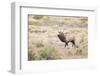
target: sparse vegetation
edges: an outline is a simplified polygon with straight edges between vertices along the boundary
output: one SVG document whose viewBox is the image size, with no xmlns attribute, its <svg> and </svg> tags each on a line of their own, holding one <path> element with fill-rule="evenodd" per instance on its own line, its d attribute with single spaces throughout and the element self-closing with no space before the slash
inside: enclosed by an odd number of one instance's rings
<svg viewBox="0 0 100 76">
<path fill-rule="evenodd" d="M 40 19 L 44 17 L 42 16 L 37 15 L 37 16 L 32 17 L 35 19 Z"/>
<path fill-rule="evenodd" d="M 28 56 L 29 60 L 46 60 L 55 59 L 59 59 L 60 57 L 59 52 L 58 54 L 57 49 L 56 51 L 54 47 L 44 47 L 43 49 L 37 50 L 37 52 L 28 51 L 30 52 L 28 53 L 29 55 L 28 54 L 29 58 Z"/>
<path fill-rule="evenodd" d="M 39 51 L 40 58 L 43 59 L 49 60 L 50 59 L 57 59 L 58 57 L 57 53 L 58 55 L 58 53 L 55 49 L 54 47 L 47 47 Z"/>
<path fill-rule="evenodd" d="M 67 17 L 55 16 L 36 16 L 30 15 L 29 18 L 29 40 L 28 55 L 28 59 L 29 61 L 34 60 L 47 60 L 64 59 L 72 59 L 87 58 L 88 56 L 88 28 L 87 30 L 88 24 L 88 19 L 87 17 L 75 16 L 77 17 L 71 16 L 73 17 L 69 16 Z M 64 46 L 65 44 L 61 42 L 57 36 L 58 35 L 58 31 L 61 31 L 65 33 L 66 34 L 67 32 L 68 36 L 66 37 L 74 36 L 75 40 L 76 46 L 72 46 L 72 43 L 69 43 L 66 47 Z M 60 27 L 59 25 L 60 23 Z"/>
<path fill-rule="evenodd" d="M 44 47 L 44 45 L 40 42 L 39 41 L 36 45 L 37 48 L 42 47 Z"/>
</svg>

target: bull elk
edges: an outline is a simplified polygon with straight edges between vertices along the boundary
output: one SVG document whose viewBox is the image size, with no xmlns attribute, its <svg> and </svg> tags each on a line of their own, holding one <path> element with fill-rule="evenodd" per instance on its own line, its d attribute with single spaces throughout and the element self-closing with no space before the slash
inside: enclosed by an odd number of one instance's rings
<svg viewBox="0 0 100 76">
<path fill-rule="evenodd" d="M 75 38 L 74 37 L 70 38 L 71 37 L 66 37 L 66 36 L 63 32 L 59 32 L 59 34 L 57 35 L 60 40 L 60 41 L 65 43 L 65 47 L 68 46 L 68 43 L 71 42 L 73 46 L 76 46 L 75 42 Z"/>
</svg>

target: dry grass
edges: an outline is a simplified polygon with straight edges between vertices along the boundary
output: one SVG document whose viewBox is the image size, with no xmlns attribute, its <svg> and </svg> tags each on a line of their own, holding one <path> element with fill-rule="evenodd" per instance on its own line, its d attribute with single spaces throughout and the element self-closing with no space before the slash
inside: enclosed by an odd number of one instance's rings
<svg viewBox="0 0 100 76">
<path fill-rule="evenodd" d="M 38 17 L 33 16 L 29 16 L 29 39 L 28 56 L 28 60 L 47 60 L 64 59 L 72 59 L 87 58 L 88 56 L 88 32 L 87 28 L 88 24 L 87 26 L 88 18 L 86 17 L 62 17 L 56 16 L 58 17 L 54 16 L 36 16 Z M 74 36 L 75 38 L 76 45 L 79 47 L 72 47 L 72 45 L 70 42 L 67 47 L 64 46 L 65 44 L 59 40 L 58 36 L 57 38 L 58 31 L 63 31 L 66 35 L 66 33 L 70 34 L 66 37 L 70 36 Z"/>
</svg>

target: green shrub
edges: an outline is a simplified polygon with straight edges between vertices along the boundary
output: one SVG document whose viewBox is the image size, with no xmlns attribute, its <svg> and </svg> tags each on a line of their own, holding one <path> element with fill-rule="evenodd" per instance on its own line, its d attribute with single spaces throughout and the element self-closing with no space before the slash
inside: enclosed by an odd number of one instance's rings
<svg viewBox="0 0 100 76">
<path fill-rule="evenodd" d="M 58 56 L 58 52 L 56 51 L 54 47 L 47 47 L 49 48 L 46 47 L 44 48 L 43 49 L 39 51 L 40 59 L 42 60 L 43 59 L 48 60 L 52 59 L 56 59 L 60 56 Z"/>
<path fill-rule="evenodd" d="M 32 53 L 32 51 L 28 51 L 28 60 L 34 60 L 35 58 L 35 54 Z"/>
<path fill-rule="evenodd" d="M 82 55 L 82 48 L 77 48 L 76 51 L 76 55 Z"/>
<path fill-rule="evenodd" d="M 57 50 L 55 50 L 55 48 L 50 46 L 49 47 L 45 47 L 39 50 L 36 51 L 38 52 L 34 52 L 30 51 L 28 53 L 28 60 L 50 60 L 59 59 L 60 57 L 60 56 Z"/>
<path fill-rule="evenodd" d="M 32 17 L 35 19 L 40 19 L 44 17 L 42 16 L 38 16 L 40 15 Z"/>
<path fill-rule="evenodd" d="M 36 52 L 28 51 L 28 60 L 40 60 L 40 57 Z"/>
</svg>

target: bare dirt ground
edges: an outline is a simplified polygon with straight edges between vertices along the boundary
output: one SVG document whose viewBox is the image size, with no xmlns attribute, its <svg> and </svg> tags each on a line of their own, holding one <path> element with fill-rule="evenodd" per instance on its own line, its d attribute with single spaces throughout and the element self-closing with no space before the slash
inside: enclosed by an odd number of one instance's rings
<svg viewBox="0 0 100 76">
<path fill-rule="evenodd" d="M 28 24 L 29 28 L 28 29 L 29 33 L 28 33 L 29 35 L 29 39 L 28 43 L 29 41 L 28 52 L 28 60 L 45 60 L 66 59 L 72 59 L 87 58 L 88 56 L 88 18 L 86 17 L 74 16 L 76 17 L 72 16 L 65 16 L 67 17 L 59 16 L 39 16 L 29 15 L 28 20 L 29 26 Z M 65 47 L 65 44 L 59 40 L 58 36 L 57 38 L 58 32 L 63 32 L 65 35 L 68 40 L 71 36 L 75 38 L 75 42 L 78 47 L 74 47 L 70 41 L 68 44 L 69 45 Z"/>
</svg>

